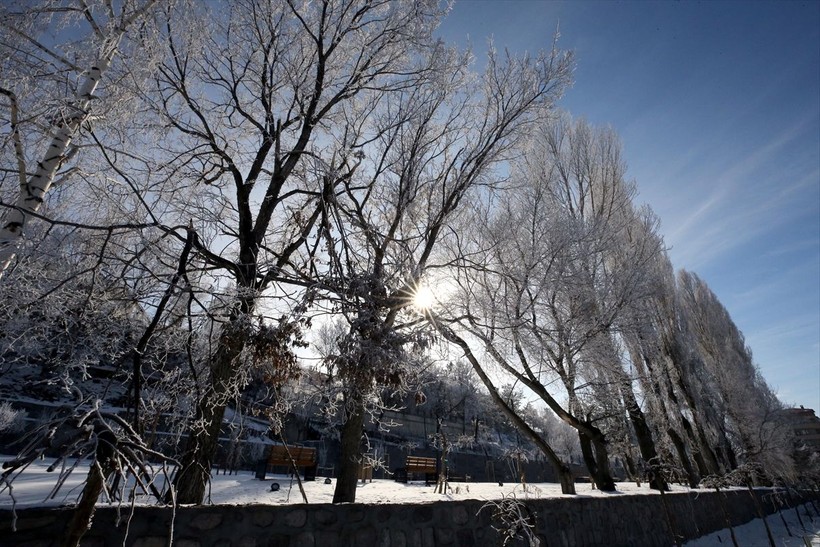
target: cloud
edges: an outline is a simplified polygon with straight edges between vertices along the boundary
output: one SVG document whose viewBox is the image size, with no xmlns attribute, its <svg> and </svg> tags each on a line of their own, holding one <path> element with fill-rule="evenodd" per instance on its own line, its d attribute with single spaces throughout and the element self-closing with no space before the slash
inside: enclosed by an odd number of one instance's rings
<svg viewBox="0 0 820 547">
<path fill-rule="evenodd" d="M 785 152 L 794 146 L 810 128 L 811 120 L 804 119 L 784 131 L 776 138 L 738 159 L 730 167 L 710 177 L 701 167 L 698 179 L 689 185 L 680 184 L 681 189 L 663 201 L 659 213 L 665 225 L 673 228 L 664 235 L 672 248 L 671 254 L 676 265 L 695 269 L 727 254 L 730 250 L 778 229 L 805 214 L 816 214 L 818 208 L 817 197 L 817 182 L 820 177 L 820 170 L 816 166 L 783 180 L 786 169 L 782 164 Z"/>
</svg>

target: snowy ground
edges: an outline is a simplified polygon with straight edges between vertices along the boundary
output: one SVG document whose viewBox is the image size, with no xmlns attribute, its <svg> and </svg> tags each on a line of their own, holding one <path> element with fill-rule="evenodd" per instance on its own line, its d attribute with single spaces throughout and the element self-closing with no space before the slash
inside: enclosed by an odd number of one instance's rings
<svg viewBox="0 0 820 547">
<path fill-rule="evenodd" d="M 433 486 L 426 486 L 420 482 L 403 484 L 388 480 L 375 480 L 366 484 L 359 484 L 357 491 L 357 503 L 428 503 L 436 501 L 473 499 L 491 500 L 513 495 L 519 498 L 544 498 L 561 496 L 559 485 L 554 483 L 529 484 L 526 489 L 519 484 L 475 483 L 451 483 L 451 490 L 445 494 L 436 493 Z M 52 491 L 61 471 L 46 472 L 51 461 L 37 461 L 14 480 L 12 491 L 0 485 L 0 507 L 11 507 L 13 495 L 18 507 L 29 506 L 60 505 L 76 501 L 88 468 L 82 464 L 67 478 L 58 492 Z M 268 481 L 259 481 L 248 471 L 233 475 L 216 475 L 211 484 L 210 502 L 214 504 L 288 504 L 303 503 L 296 480 L 282 475 L 268 475 Z M 801 512 L 806 529 L 801 526 L 793 510 L 785 511 L 788 530 L 777 514 L 767 518 L 777 545 L 785 547 L 820 546 L 820 517 L 812 520 L 804 507 Z M 734 530 L 740 547 L 769 546 L 762 520 L 758 519 Z M 331 478 L 331 484 L 325 484 L 324 477 L 318 477 L 316 481 L 303 483 L 308 503 L 331 503 L 336 480 Z M 659 495 L 645 487 L 638 488 L 634 483 L 619 483 L 617 494 L 605 494 L 591 488 L 589 484 L 577 484 L 577 495 L 582 496 L 607 496 L 628 494 Z M 728 529 L 686 543 L 688 547 L 733 546 Z M 280 489 L 273 493 L 270 486 L 274 482 L 279 483 Z M 685 487 L 675 486 L 672 491 L 687 491 Z M 150 503 L 150 499 L 144 498 L 145 503 Z"/>
<path fill-rule="evenodd" d="M 393 480 L 377 480 L 364 484 L 358 483 L 356 501 L 362 503 L 427 503 L 445 500 L 462 500 L 466 499 L 493 500 L 513 495 L 519 498 L 544 498 L 561 496 L 560 487 L 557 483 L 543 483 L 529 484 L 526 488 L 516 483 L 504 483 L 503 487 L 496 483 L 450 483 L 450 490 L 445 494 L 435 493 L 433 486 L 427 486 L 422 482 L 398 483 Z M 265 481 L 258 481 L 251 472 L 244 471 L 234 475 L 216 475 L 211 483 L 210 502 L 214 504 L 286 504 L 303 503 L 296 480 L 287 476 L 268 474 Z M 52 490 L 59 477 L 59 468 L 50 473 L 46 471 L 52 461 L 37 461 L 13 481 L 13 496 L 19 506 L 39 506 L 72 503 L 76 500 L 88 470 L 86 465 L 79 466 L 65 481 L 58 493 L 54 494 Z M 331 478 L 331 484 L 325 484 L 324 477 L 317 477 L 316 481 L 302 482 L 309 503 L 331 503 L 336 480 Z M 576 484 L 578 496 L 608 496 L 622 494 L 635 494 L 658 495 L 646 487 L 639 488 L 633 483 L 619 483 L 617 494 L 605 494 L 591 488 L 589 484 Z M 12 505 L 12 498 L 7 488 L 0 487 L 0 507 Z M 271 485 L 274 481 L 280 484 L 279 492 L 271 492 Z M 684 487 L 674 487 L 680 491 L 685 491 Z M 152 502 L 146 498 L 145 503 Z"/>
<path fill-rule="evenodd" d="M 771 530 L 775 543 L 778 547 L 815 547 L 820 546 L 820 520 L 815 515 L 813 520 L 807 515 L 807 506 L 799 508 L 806 529 L 803 528 L 793 510 L 784 511 L 783 516 L 786 521 L 788 528 L 783 523 L 777 514 L 768 516 L 766 520 Z M 733 529 L 739 547 L 770 547 L 763 521 L 758 518 L 746 524 Z M 685 547 L 698 547 L 733 546 L 730 530 L 725 529 L 685 543 Z"/>
</svg>

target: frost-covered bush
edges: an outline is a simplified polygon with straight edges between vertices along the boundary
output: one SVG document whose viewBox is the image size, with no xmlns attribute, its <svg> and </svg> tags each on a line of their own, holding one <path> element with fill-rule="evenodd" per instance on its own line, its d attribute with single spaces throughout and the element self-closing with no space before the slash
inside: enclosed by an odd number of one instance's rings
<svg viewBox="0 0 820 547">
<path fill-rule="evenodd" d="M 20 431 L 24 428 L 24 422 L 27 415 L 26 411 L 14 409 L 9 402 L 0 403 L 0 433 L 16 433 Z"/>
</svg>

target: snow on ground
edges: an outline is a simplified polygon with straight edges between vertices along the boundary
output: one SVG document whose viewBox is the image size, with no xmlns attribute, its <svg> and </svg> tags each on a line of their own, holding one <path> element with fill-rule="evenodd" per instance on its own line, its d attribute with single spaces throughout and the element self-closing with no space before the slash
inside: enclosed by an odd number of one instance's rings
<svg viewBox="0 0 820 547">
<path fill-rule="evenodd" d="M 788 525 L 788 529 L 777 514 L 769 515 L 766 520 L 772 532 L 773 539 L 778 547 L 815 547 L 820 546 L 820 518 L 810 518 L 806 505 L 799 508 L 805 529 L 801 525 L 799 520 L 792 509 L 784 511 L 782 515 Z M 738 546 L 745 547 L 769 547 L 770 545 L 762 519 L 758 518 L 744 525 L 733 528 Z M 685 547 L 698 547 L 733 546 L 730 529 L 725 529 L 684 543 Z"/>
<path fill-rule="evenodd" d="M 517 483 L 451 483 L 451 490 L 446 494 L 436 493 L 433 486 L 426 486 L 423 482 L 399 483 L 389 480 L 375 480 L 365 484 L 359 483 L 356 500 L 361 503 L 425 503 L 450 500 L 495 500 L 515 495 L 518 499 L 561 497 L 560 486 L 554 483 L 529 484 L 526 488 Z M 0 509 L 12 506 L 12 493 L 18 507 L 62 505 L 76 501 L 88 470 L 87 464 L 81 463 L 66 479 L 57 494 L 52 491 L 59 478 L 60 468 L 50 473 L 46 471 L 52 461 L 37 461 L 13 480 L 11 494 L 7 487 L 0 485 Z M 270 504 L 277 505 L 303 503 L 296 479 L 283 475 L 269 475 L 266 481 L 258 481 L 251 472 L 244 471 L 233 475 L 217 475 L 213 477 L 210 493 L 210 502 L 214 504 L 241 505 L 246 504 Z M 784 547 L 820 547 L 820 517 L 811 518 L 804 507 L 800 512 L 807 530 L 801 526 L 793 510 L 784 511 L 784 515 L 789 527 L 789 531 L 776 513 L 766 519 L 772 529 L 776 545 Z M 762 521 L 758 519 L 733 530 L 741 547 L 769 547 L 768 541 Z M 325 484 L 324 477 L 317 477 L 316 481 L 302 483 L 309 503 L 331 503 L 336 480 L 331 477 L 331 484 Z M 592 489 L 589 484 L 576 484 L 578 496 L 607 496 L 627 494 L 659 495 L 645 486 L 639 488 L 633 483 L 619 483 L 617 493 L 607 494 Z M 732 540 L 728 529 L 686 543 L 686 547 L 732 546 Z M 271 491 L 271 484 L 278 482 L 281 488 L 275 492 Z M 673 491 L 688 491 L 686 487 L 674 486 Z M 141 496 L 143 503 L 153 503 L 148 497 Z M 9 460 L 0 456 L 0 461 Z"/>
<path fill-rule="evenodd" d="M 561 497 L 560 485 L 556 483 L 544 483 L 528 484 L 526 488 L 516 483 L 504 483 L 502 487 L 497 483 L 450 483 L 450 488 L 446 494 L 436 493 L 433 485 L 427 486 L 421 481 L 404 484 L 389 480 L 376 479 L 365 484 L 359 482 L 356 499 L 359 503 L 427 503 L 445 500 L 494 500 L 513 495 L 519 498 L 538 498 Z M 233 475 L 215 475 L 211 483 L 210 500 L 212 504 L 288 504 L 303 503 L 296 479 L 285 475 L 268 474 L 266 481 L 258 481 L 252 472 L 243 471 Z M 81 462 L 65 481 L 59 492 L 52 496 L 52 490 L 59 477 L 59 468 L 50 473 L 46 470 L 53 460 L 33 462 L 12 484 L 12 493 L 18 506 L 37 506 L 66 504 L 75 502 L 88 470 L 87 464 Z M 331 484 L 325 484 L 325 477 L 317 477 L 316 481 L 302 482 L 309 503 L 331 503 L 336 480 L 331 478 Z M 646 487 L 639 488 L 633 483 L 619 483 L 617 494 L 608 494 L 592 489 L 590 484 L 577 484 L 576 488 L 578 496 L 608 496 L 622 494 L 636 494 L 659 495 Z M 9 490 L 0 485 L 0 507 L 10 506 L 13 502 Z M 270 491 L 273 482 L 279 483 L 280 489 L 275 492 Z M 686 491 L 685 487 L 673 487 L 677 491 Z M 146 496 L 143 502 L 152 503 Z"/>
</svg>

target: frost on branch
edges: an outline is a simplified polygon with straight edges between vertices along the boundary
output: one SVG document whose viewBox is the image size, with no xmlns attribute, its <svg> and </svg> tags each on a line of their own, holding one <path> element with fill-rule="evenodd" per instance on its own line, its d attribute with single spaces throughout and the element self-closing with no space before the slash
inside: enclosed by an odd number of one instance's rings
<svg viewBox="0 0 820 547">
<path fill-rule="evenodd" d="M 479 511 L 479 513 L 485 509 L 490 509 L 492 513 L 492 526 L 502 538 L 504 547 L 518 539 L 525 541 L 528 547 L 540 547 L 543 543 L 537 535 L 537 516 L 521 501 L 513 495 L 503 497 L 500 501 L 488 501 Z"/>
</svg>

